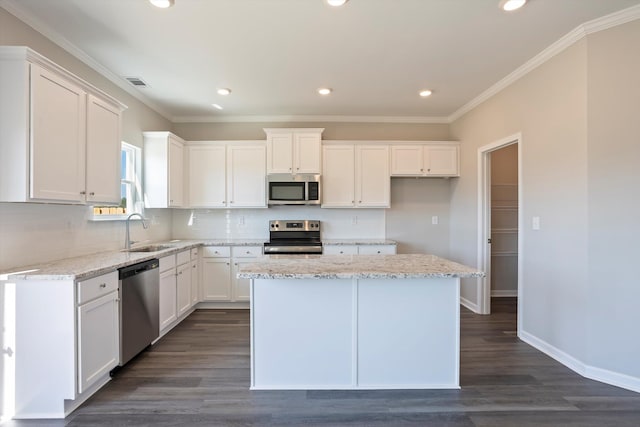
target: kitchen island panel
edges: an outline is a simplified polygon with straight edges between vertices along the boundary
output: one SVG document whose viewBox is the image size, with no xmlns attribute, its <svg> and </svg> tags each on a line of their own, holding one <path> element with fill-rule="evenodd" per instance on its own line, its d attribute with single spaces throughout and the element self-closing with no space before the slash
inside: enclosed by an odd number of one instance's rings
<svg viewBox="0 0 640 427">
<path fill-rule="evenodd" d="M 458 388 L 459 344 L 459 278 L 441 278 L 437 279 L 409 279 L 405 280 L 363 279 L 358 281 L 358 307 L 357 311 L 358 349 L 358 388 Z"/>
<path fill-rule="evenodd" d="M 286 280 L 263 280 L 257 279 L 252 281 L 251 295 L 252 389 L 288 389 L 349 388 L 353 382 L 353 293 L 352 280 Z"/>
</svg>

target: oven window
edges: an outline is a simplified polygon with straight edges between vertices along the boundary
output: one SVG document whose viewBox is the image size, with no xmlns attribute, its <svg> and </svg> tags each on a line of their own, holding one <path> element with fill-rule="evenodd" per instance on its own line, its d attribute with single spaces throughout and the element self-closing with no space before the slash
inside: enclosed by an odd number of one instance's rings
<svg viewBox="0 0 640 427">
<path fill-rule="evenodd" d="M 269 185 L 269 200 L 290 201 L 305 201 L 305 182 L 271 182 Z"/>
</svg>

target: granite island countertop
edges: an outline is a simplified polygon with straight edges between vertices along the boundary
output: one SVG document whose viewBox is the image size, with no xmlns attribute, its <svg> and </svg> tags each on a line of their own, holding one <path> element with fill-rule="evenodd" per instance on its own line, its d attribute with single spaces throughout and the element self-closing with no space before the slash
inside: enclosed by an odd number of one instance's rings
<svg viewBox="0 0 640 427">
<path fill-rule="evenodd" d="M 154 242 L 147 242 L 133 246 L 162 245 L 169 248 L 153 252 L 128 252 L 121 250 L 115 250 L 96 253 L 48 262 L 9 269 L 0 272 L 0 279 L 25 280 L 81 280 L 111 272 L 123 267 L 148 260 L 167 256 L 196 247 L 205 246 L 262 246 L 265 240 L 249 239 L 206 239 L 202 240 L 177 240 Z"/>
<path fill-rule="evenodd" d="M 420 254 L 401 254 L 399 255 L 312 255 L 303 257 L 299 256 L 273 256 L 257 262 L 241 266 L 238 277 L 252 279 L 403 279 L 426 278 L 461 278 L 484 277 L 484 273 L 475 269 L 434 255 Z"/>
</svg>

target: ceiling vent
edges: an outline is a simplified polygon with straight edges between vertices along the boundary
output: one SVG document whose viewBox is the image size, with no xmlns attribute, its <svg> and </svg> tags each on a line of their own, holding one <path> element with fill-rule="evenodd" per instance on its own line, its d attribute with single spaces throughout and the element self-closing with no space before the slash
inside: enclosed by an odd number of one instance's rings
<svg viewBox="0 0 640 427">
<path fill-rule="evenodd" d="M 125 77 L 126 80 L 134 86 L 138 88 L 145 88 L 149 87 L 141 78 L 135 77 Z"/>
</svg>

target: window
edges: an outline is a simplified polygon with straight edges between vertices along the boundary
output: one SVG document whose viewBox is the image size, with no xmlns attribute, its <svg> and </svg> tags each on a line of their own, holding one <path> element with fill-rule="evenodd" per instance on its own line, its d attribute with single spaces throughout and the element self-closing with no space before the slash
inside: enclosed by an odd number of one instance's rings
<svg viewBox="0 0 640 427">
<path fill-rule="evenodd" d="M 119 206 L 93 206 L 93 220 L 113 220 L 124 219 L 132 213 L 142 213 L 143 205 L 142 201 L 141 174 L 141 149 L 125 142 L 121 143 L 121 200 Z"/>
</svg>

